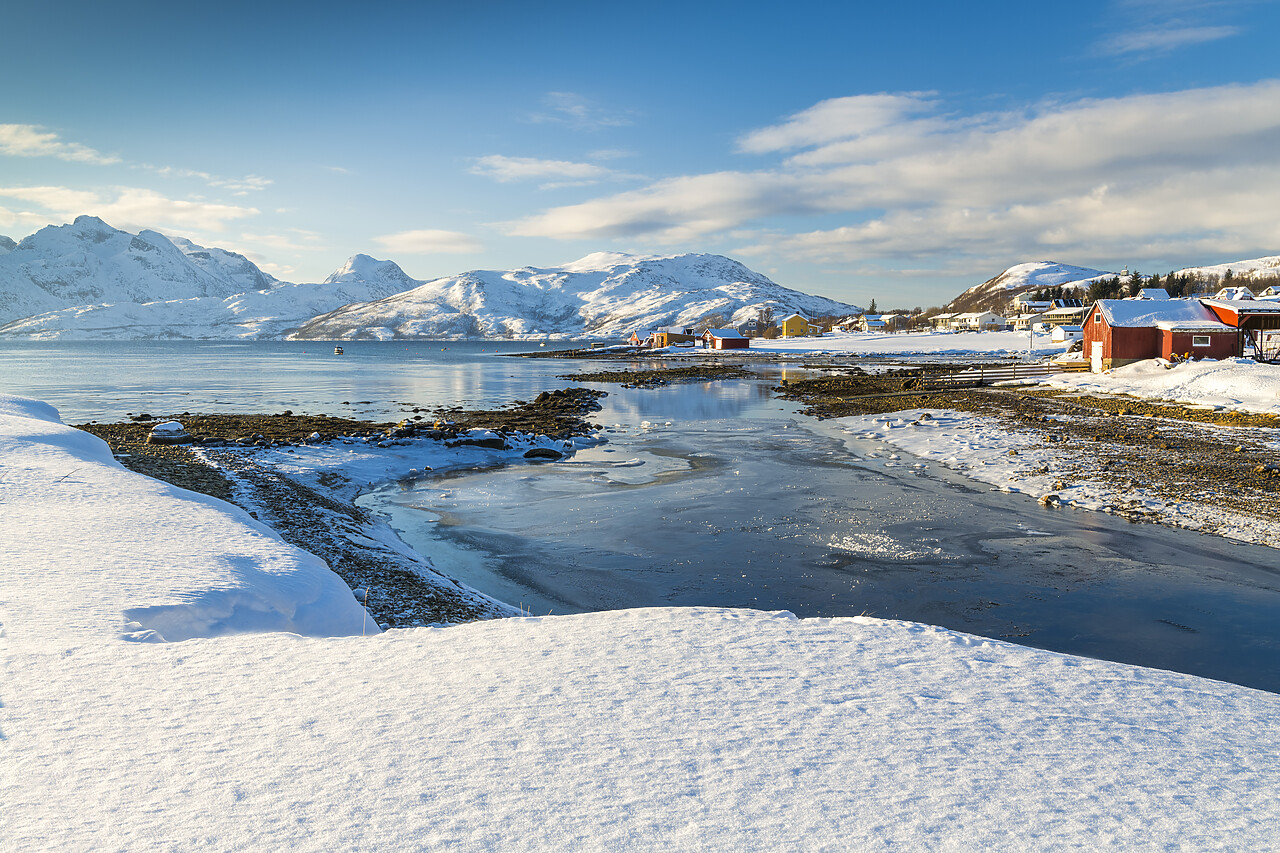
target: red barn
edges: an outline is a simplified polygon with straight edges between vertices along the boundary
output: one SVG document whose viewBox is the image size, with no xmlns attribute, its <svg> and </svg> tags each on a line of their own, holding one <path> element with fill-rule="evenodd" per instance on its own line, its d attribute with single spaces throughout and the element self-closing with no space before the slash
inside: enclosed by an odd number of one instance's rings
<svg viewBox="0 0 1280 853">
<path fill-rule="evenodd" d="M 1099 300 L 1088 310 L 1083 325 L 1083 353 L 1091 359 L 1093 372 L 1099 372 L 1143 360 L 1160 357 L 1168 359 L 1175 355 L 1216 359 L 1233 357 L 1240 353 L 1239 331 L 1221 320 L 1197 299 L 1171 299 L 1167 300 Z"/>
</svg>

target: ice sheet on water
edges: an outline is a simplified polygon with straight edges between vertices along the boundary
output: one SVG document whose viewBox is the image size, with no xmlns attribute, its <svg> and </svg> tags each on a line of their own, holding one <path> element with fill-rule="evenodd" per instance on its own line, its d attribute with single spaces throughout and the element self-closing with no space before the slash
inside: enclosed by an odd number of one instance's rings
<svg viewBox="0 0 1280 853">
<path fill-rule="evenodd" d="M 926 559 L 943 559 L 954 558 L 941 547 L 920 542 L 905 542 L 883 533 L 857 533 L 832 536 L 828 544 L 830 548 L 881 561 L 905 562 Z"/>
</svg>

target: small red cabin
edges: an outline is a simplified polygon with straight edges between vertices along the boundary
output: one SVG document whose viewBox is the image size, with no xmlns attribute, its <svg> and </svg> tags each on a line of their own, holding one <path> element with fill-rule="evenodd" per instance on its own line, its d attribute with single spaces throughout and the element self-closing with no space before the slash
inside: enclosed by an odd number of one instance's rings
<svg viewBox="0 0 1280 853">
<path fill-rule="evenodd" d="M 704 345 L 712 349 L 744 349 L 750 347 L 750 340 L 735 329 L 708 329 L 703 334 Z"/>
</svg>

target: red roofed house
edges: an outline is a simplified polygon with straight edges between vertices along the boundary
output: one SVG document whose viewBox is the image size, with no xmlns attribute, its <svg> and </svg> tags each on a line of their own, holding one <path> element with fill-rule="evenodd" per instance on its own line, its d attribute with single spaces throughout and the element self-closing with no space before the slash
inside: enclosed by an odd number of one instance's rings
<svg viewBox="0 0 1280 853">
<path fill-rule="evenodd" d="M 1150 358 L 1180 356 L 1220 359 L 1240 355 L 1239 329 L 1223 322 L 1197 299 L 1143 300 L 1103 300 L 1096 301 L 1089 310 L 1083 323 L 1083 352 L 1091 358 L 1093 372 L 1099 372 Z"/>
</svg>

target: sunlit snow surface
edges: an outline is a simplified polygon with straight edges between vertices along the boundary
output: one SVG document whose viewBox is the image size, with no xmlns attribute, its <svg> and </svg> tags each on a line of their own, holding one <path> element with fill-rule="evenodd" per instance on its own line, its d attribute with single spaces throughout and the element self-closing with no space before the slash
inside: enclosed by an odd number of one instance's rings
<svg viewBox="0 0 1280 853">
<path fill-rule="evenodd" d="M 183 642 L 127 643 L 123 611 L 137 606 L 188 601 L 233 587 L 255 590 L 283 615 L 293 605 L 343 624 L 355 600 L 321 594 L 335 578 L 225 504 L 184 494 L 121 469 L 99 441 L 56 424 L 48 406 L 6 398 L 0 406 L 0 674 L 0 794 L 3 847 L 16 850 L 191 849 L 757 850 L 1146 848 L 1265 849 L 1280 844 L 1280 800 L 1269 795 L 1280 775 L 1280 696 L 1202 679 L 1034 650 L 916 624 L 861 618 L 796 620 L 788 614 L 741 610 L 658 608 L 325 638 L 266 632 L 246 621 Z"/>
</svg>

